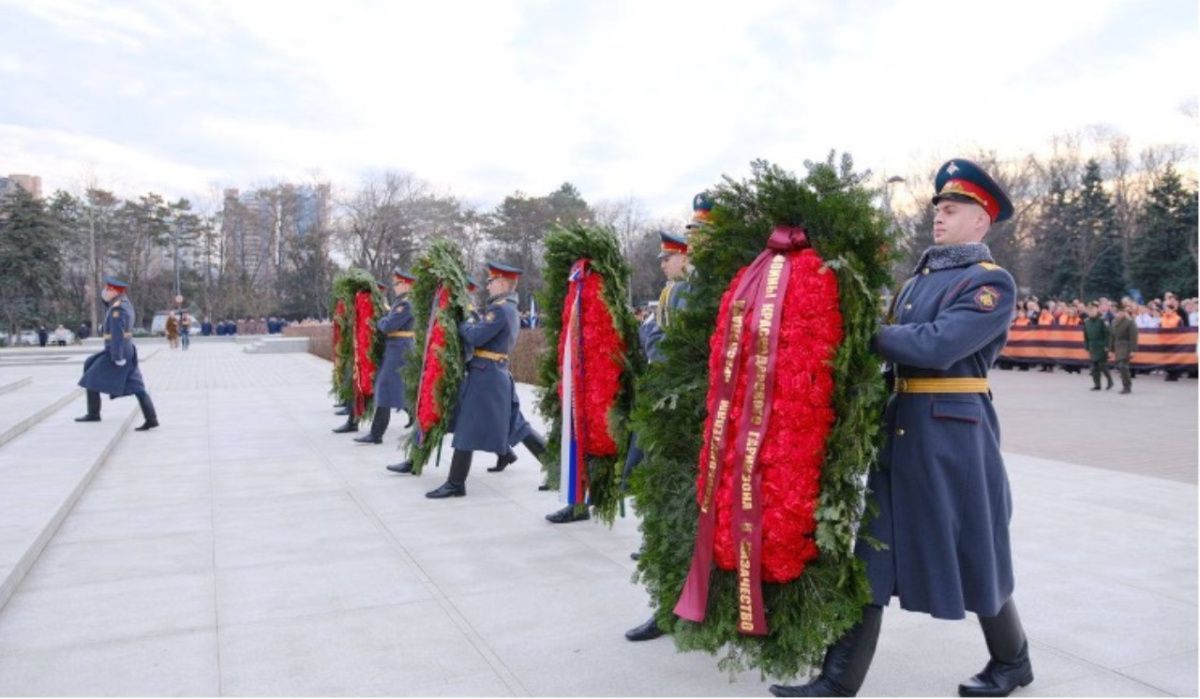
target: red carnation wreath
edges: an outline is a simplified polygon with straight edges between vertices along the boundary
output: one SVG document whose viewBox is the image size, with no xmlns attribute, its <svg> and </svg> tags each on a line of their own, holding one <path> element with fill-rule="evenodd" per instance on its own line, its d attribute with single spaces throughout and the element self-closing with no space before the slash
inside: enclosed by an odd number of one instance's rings
<svg viewBox="0 0 1200 699">
<path fill-rule="evenodd" d="M 702 622 L 707 605 L 708 578 L 714 561 L 719 568 L 739 573 L 739 632 L 759 635 L 767 633 L 761 599 L 761 582 L 781 583 L 796 579 L 819 551 L 813 537 L 821 471 L 827 439 L 837 416 L 831 401 L 834 387 L 832 362 L 843 335 L 836 276 L 809 246 L 803 230 L 777 227 L 765 253 L 737 273 L 722 297 L 715 334 L 710 337 L 708 409 L 696 486 L 701 513 L 691 570 L 675 612 L 684 618 Z"/>
<path fill-rule="evenodd" d="M 446 343 L 445 330 L 442 325 L 440 311 L 449 304 L 449 291 L 443 286 L 437 290 L 437 311 L 431 314 L 432 324 L 428 337 L 419 389 L 417 418 L 421 431 L 428 433 L 441 418 L 443 406 L 439 405 L 437 397 L 439 384 L 445 371 L 439 358 Z"/>
<path fill-rule="evenodd" d="M 354 383 L 355 395 L 354 415 L 359 418 L 366 410 L 367 402 L 373 395 L 374 381 L 376 366 L 372 358 L 372 349 L 374 340 L 376 308 L 371 292 L 366 290 L 355 293 L 355 316 L 354 339 L 355 363 Z"/>
</svg>

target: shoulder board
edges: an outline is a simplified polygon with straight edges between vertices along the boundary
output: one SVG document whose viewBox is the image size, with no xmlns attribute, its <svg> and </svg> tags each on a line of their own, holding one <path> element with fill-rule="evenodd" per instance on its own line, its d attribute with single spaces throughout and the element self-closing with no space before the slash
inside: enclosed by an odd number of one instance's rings
<svg viewBox="0 0 1200 699">
<path fill-rule="evenodd" d="M 988 271 L 992 271 L 1002 269 L 1000 266 L 993 263 L 987 262 L 980 262 L 979 265 Z"/>
</svg>

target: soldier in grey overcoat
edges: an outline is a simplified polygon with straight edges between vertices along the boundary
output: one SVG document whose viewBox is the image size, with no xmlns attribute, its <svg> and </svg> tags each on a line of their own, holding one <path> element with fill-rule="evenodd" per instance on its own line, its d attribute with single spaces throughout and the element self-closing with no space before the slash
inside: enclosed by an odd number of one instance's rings
<svg viewBox="0 0 1200 699">
<path fill-rule="evenodd" d="M 664 231 L 660 231 L 660 251 L 658 257 L 662 269 L 667 279 L 653 313 L 649 314 L 639 327 L 639 342 L 643 353 L 649 363 L 658 363 L 665 360 L 665 356 L 659 346 L 673 320 L 675 313 L 686 306 L 686 300 L 691 287 L 687 280 L 691 270 L 687 237 Z M 652 640 L 661 637 L 663 632 L 657 624 L 655 616 L 651 615 L 648 620 L 625 632 L 626 639 L 635 642 Z M 622 479 L 627 483 L 633 471 L 641 462 L 644 455 L 638 443 L 638 437 L 635 432 L 631 436 Z M 693 204 L 694 211 L 707 213 L 712 207 L 711 202 L 704 193 L 696 195 Z M 697 219 L 704 220 L 699 214 Z"/>
<path fill-rule="evenodd" d="M 395 410 L 408 410 L 405 381 L 401 373 L 414 345 L 414 319 L 408 295 L 415 279 L 409 272 L 396 268 L 392 273 L 395 298 L 389 311 L 376 322 L 376 330 L 386 336 L 384 353 L 377 372 L 374 387 L 374 413 L 369 433 L 356 438 L 355 442 L 370 444 L 380 444 L 390 422 L 391 412 Z"/>
<path fill-rule="evenodd" d="M 136 320 L 134 307 L 126 295 L 129 283 L 111 276 L 106 276 L 102 298 L 108 305 L 102 327 L 105 349 L 85 359 L 83 375 L 78 385 L 86 389 L 87 412 L 83 417 L 76 418 L 76 422 L 97 422 L 101 420 L 101 393 L 107 393 L 112 398 L 134 395 L 137 399 L 145 421 L 135 430 L 146 431 L 159 426 L 156 410 L 146 388 L 138 363 L 137 349 L 132 338 Z"/>
<path fill-rule="evenodd" d="M 995 264 L 983 239 L 992 223 L 1010 218 L 1013 208 L 1003 190 L 977 164 L 957 158 L 941 166 L 935 181 L 933 242 L 895 298 L 886 322 L 874 339 L 874 349 L 886 360 L 893 391 L 885 411 L 886 442 L 868 486 L 879 513 L 870 523 L 867 532 L 884 546 L 878 549 L 862 538 L 856 552 L 865 561 L 873 598 L 857 625 L 828 649 L 819 677 L 804 686 L 771 686 L 776 696 L 854 696 L 861 686 L 874 653 L 884 605 L 897 596 L 901 608 L 943 619 L 962 619 L 969 610 L 978 616 L 990 656 L 985 669 L 957 687 L 960 696 L 1005 696 L 1033 681 L 1028 645 L 1012 598 L 1014 583 L 1009 530 L 1013 502 L 999 444 L 999 426 L 986 376 L 1005 343 L 1017 295 L 1012 275 Z"/>
<path fill-rule="evenodd" d="M 465 484 L 474 451 L 488 451 L 499 455 L 508 452 L 513 405 L 518 402 L 515 386 L 509 367 L 509 354 L 515 345 L 519 331 L 519 315 L 517 309 L 516 286 L 522 272 L 519 268 L 494 262 L 488 264 L 488 302 L 478 320 L 465 320 L 457 329 L 464 344 L 473 347 L 465 376 L 458 398 L 452 423 L 454 452 L 447 482 L 425 495 L 435 499 L 466 496 Z"/>
</svg>

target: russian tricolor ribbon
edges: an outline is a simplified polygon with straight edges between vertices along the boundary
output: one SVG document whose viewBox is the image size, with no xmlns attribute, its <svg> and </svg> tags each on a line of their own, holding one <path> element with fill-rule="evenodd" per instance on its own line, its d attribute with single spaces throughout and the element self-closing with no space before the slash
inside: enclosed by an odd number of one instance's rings
<svg viewBox="0 0 1200 699">
<path fill-rule="evenodd" d="M 569 274 L 566 302 L 569 312 L 569 318 L 562 329 L 566 336 L 560 361 L 562 420 L 560 459 L 560 501 L 572 505 L 585 502 L 588 486 L 585 447 L 585 393 L 584 388 L 585 375 L 583 334 L 582 330 L 584 286 L 585 280 L 591 272 L 587 268 L 587 261 L 582 259 L 575 262 Z"/>
</svg>

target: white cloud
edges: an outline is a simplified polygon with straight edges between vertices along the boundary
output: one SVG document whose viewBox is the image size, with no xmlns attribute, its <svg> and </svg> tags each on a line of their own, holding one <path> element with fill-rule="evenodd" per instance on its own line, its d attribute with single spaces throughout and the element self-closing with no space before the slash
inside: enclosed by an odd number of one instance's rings
<svg viewBox="0 0 1200 699">
<path fill-rule="evenodd" d="M 854 153 L 861 166 L 894 171 L 974 146 L 1019 154 L 1041 147 L 1054 132 L 1106 122 L 1140 142 L 1194 137 L 1195 121 L 1179 117 L 1177 105 L 1196 93 L 1182 67 L 1196 64 L 1197 39 L 1191 26 L 1159 25 L 1144 45 L 1118 52 L 1097 40 L 1131 9 L 1121 0 L 956 5 L 910 0 L 859 4 L 767 2 L 495 2 L 339 4 L 256 2 L 109 5 L 58 0 L 13 6 L 56 31 L 145 56 L 147 72 L 127 84 L 128 108 L 178 132 L 178 153 L 157 142 L 153 156 L 138 137 L 87 127 L 80 158 L 110 158 L 101 167 L 162 189 L 216 178 L 238 187 L 269 178 L 303 177 L 317 168 L 349 187 L 367 170 L 406 169 L 469 200 L 491 205 L 509 191 L 545 192 L 570 179 L 592 200 L 641 197 L 656 215 L 678 214 L 696 190 L 727 172 L 743 175 L 750 158 L 767 157 L 792 168 L 835 147 Z M 74 156 L 63 144 L 73 130 L 62 125 L 50 136 L 0 140 L 0 162 L 19 162 L 26 172 L 49 160 L 60 170 Z M 9 120 L 0 105 L 0 120 L 38 133 L 35 116 Z M 21 75 L 21 65 L 5 62 L 0 74 Z M 142 171 L 121 172 L 131 162 Z"/>
<path fill-rule="evenodd" d="M 76 133 L 0 124 L 0 161 L 9 166 L 8 170 L 40 175 L 47 189 L 81 190 L 91 180 L 103 188 L 112 189 L 129 196 L 154 191 L 173 196 L 201 193 L 221 173 L 180 163 L 177 159 L 143 151 L 132 146 Z"/>
</svg>

